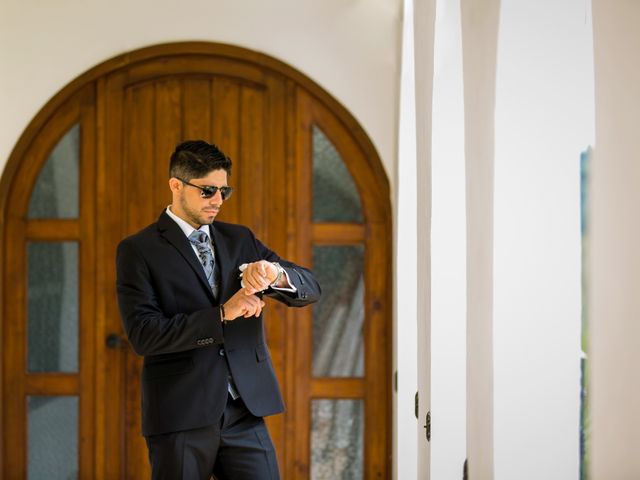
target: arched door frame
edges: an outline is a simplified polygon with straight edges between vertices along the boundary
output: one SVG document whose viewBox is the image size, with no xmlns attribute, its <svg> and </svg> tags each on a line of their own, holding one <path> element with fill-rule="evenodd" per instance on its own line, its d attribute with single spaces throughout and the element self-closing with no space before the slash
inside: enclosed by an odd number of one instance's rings
<svg viewBox="0 0 640 480">
<path fill-rule="evenodd" d="M 302 88 L 308 97 L 319 103 L 320 118 L 328 112 L 349 132 L 352 142 L 362 154 L 355 172 L 349 158 L 344 158 L 346 166 L 356 173 L 358 169 L 367 169 L 363 179 L 353 174 L 354 181 L 360 193 L 365 217 L 366 237 L 382 236 L 387 238 L 383 251 L 387 256 L 382 261 L 381 281 L 386 287 L 386 293 L 374 300 L 372 309 L 387 320 L 379 334 L 388 340 L 381 373 L 387 381 L 382 383 L 386 391 L 385 400 L 388 420 L 386 428 L 386 451 L 376 451 L 375 455 L 391 456 L 391 341 L 392 335 L 391 280 L 391 239 L 392 223 L 389 182 L 376 150 L 366 133 L 354 117 L 338 101 L 312 80 L 292 67 L 268 55 L 229 45 L 205 42 L 182 42 L 147 47 L 115 57 L 102 63 L 79 76 L 56 94 L 36 115 L 26 128 L 13 149 L 0 179 L 0 251 L 6 260 L 8 239 L 7 223 L 12 205 L 12 194 L 18 182 L 18 175 L 25 162 L 29 162 L 29 153 L 41 132 L 52 118 L 73 99 L 93 88 L 100 88 L 99 82 L 107 76 L 130 66 L 163 57 L 198 56 L 226 57 L 236 61 L 243 61 L 272 71 L 284 77 L 290 85 Z M 5 298 L 5 285 L 8 280 L 6 269 L 3 263 L 3 273 L 0 277 L 0 305 L 5 305 L 11 299 Z M 2 401 L 6 392 L 2 391 L 4 384 L 5 365 L 3 363 L 0 373 L 3 377 L 0 383 L 0 411 L 4 412 Z M 391 463 L 390 459 L 387 463 L 387 475 L 390 475 Z M 96 105 L 97 115 L 104 106 L 99 103 Z M 4 414 L 0 419 L 0 429 L 4 428 Z M 3 466 L 3 455 L 0 453 L 0 472 Z M 4 342 L 2 330 L 0 328 L 0 345 Z M 3 306 L 2 323 L 7 321 Z M 0 442 L 0 452 L 4 452 L 4 445 Z"/>
</svg>

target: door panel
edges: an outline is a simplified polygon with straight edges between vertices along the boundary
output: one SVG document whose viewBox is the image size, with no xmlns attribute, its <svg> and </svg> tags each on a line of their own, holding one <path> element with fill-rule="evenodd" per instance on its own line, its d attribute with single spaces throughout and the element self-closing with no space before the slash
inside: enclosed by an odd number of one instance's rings
<svg viewBox="0 0 640 480">
<path fill-rule="evenodd" d="M 335 115 L 303 89 L 298 88 L 296 98 L 298 127 L 296 134 L 299 157 L 296 182 L 302 186 L 298 192 L 300 222 L 308 227 L 305 240 L 307 263 L 320 271 L 329 270 L 328 278 L 335 278 L 327 291 L 339 298 L 324 299 L 315 308 L 315 323 L 309 319 L 297 332 L 300 343 L 326 350 L 331 350 L 347 359 L 346 351 L 351 350 L 354 356 L 349 375 L 338 369 L 314 372 L 314 363 L 310 353 L 304 355 L 306 386 L 313 406 L 305 405 L 298 413 L 311 435 L 299 449 L 299 458 L 317 462 L 305 466 L 306 472 L 326 472 L 327 478 L 334 476 L 347 478 L 355 472 L 347 466 L 362 461 L 362 478 L 384 478 L 390 475 L 388 458 L 385 452 L 390 451 L 390 425 L 388 413 L 391 390 L 389 362 L 391 340 L 389 324 L 390 265 L 390 228 L 388 212 L 380 203 L 380 191 L 384 189 L 374 171 L 367 166 L 367 160 L 353 133 L 337 120 Z M 362 417 L 364 445 L 362 449 L 334 451 L 330 458 L 307 450 L 311 444 L 319 445 L 320 438 L 331 444 L 331 434 L 322 434 L 328 422 L 334 431 L 344 427 L 344 419 L 336 415 L 333 421 L 315 422 L 308 412 L 330 412 L 331 408 L 320 409 L 319 405 L 347 405 L 339 399 L 358 399 L 363 401 L 349 404 L 353 412 L 364 412 L 361 418 L 354 414 L 350 437 L 356 442 L 359 422 Z M 309 196 L 317 202 L 333 202 L 330 194 L 342 196 L 344 201 L 357 196 L 336 220 L 331 208 L 314 208 L 309 201 Z M 322 317 L 328 306 L 338 306 L 329 315 L 328 322 L 336 323 L 338 314 L 343 317 L 342 333 L 327 343 L 322 336 L 326 329 Z M 344 258 L 340 268 L 320 253 L 327 250 L 334 252 L 354 247 L 363 254 L 363 265 L 357 262 L 358 254 L 353 253 Z M 331 189 L 324 185 L 325 180 L 316 178 L 322 170 L 314 167 L 320 161 L 331 161 L 334 174 L 352 178 L 330 181 Z M 321 151 L 313 146 L 319 129 L 327 144 Z M 350 342 L 342 342 L 341 335 L 351 336 Z M 325 445 L 320 451 L 331 451 L 331 445 Z M 344 470 L 332 468 L 342 462 Z M 346 316 L 338 311 L 352 309 Z M 327 149 L 336 151 L 330 155 L 325 155 Z M 343 287 L 330 291 L 337 284 Z M 361 294 L 364 301 L 357 303 Z M 353 457 L 360 453 L 364 458 Z M 360 337 L 363 345 L 358 345 Z"/>
<path fill-rule="evenodd" d="M 388 478 L 390 474 L 390 222 L 388 185 L 372 146 L 356 122 L 329 96 L 303 76 L 273 59 L 240 49 L 206 44 L 177 44 L 141 51 L 114 62 L 101 74 L 89 75 L 85 89 L 67 91 L 68 100 L 50 108 L 47 118 L 33 120 L 44 127 L 30 128 L 9 163 L 3 181 L 11 190 L 0 200 L 5 213 L 3 236 L 3 299 L 3 326 L 2 439 L 2 468 L 6 478 L 26 478 L 27 463 L 39 446 L 28 450 L 28 425 L 42 425 L 42 418 L 28 416 L 28 406 L 43 413 L 50 395 L 65 404 L 64 415 L 74 419 L 67 407 L 77 400 L 78 478 L 148 478 L 147 448 L 140 434 L 140 360 L 124 340 L 115 293 L 115 252 L 119 240 L 153 222 L 172 200 L 168 186 L 168 159 L 176 144 L 185 139 L 201 138 L 218 144 L 234 161 L 229 183 L 237 189 L 224 206 L 218 219 L 250 226 L 257 236 L 283 257 L 322 270 L 330 297 L 326 305 L 293 310 L 269 299 L 265 314 L 265 327 L 273 361 L 288 411 L 267 419 L 284 479 L 325 478 Z M 77 242 L 79 263 L 78 372 L 25 372 L 28 355 L 28 264 L 26 260 L 29 242 Z M 49 152 L 74 123 L 80 125 L 79 218 L 28 218 L 29 196 Z M 316 162 L 319 133 L 331 157 L 323 195 L 318 194 Z M 333 217 L 314 214 L 314 198 L 340 215 Z M 349 189 L 348 204 L 328 205 Z M 358 252 L 337 258 L 317 252 Z"/>
<path fill-rule="evenodd" d="M 74 175 L 72 166 L 63 163 L 44 176 L 39 175 L 44 165 L 60 160 L 56 149 L 73 135 L 78 164 L 77 176 L 81 179 L 95 176 L 95 93 L 92 85 L 80 90 L 75 97 L 62 104 L 24 152 L 14 174 L 24 183 L 15 182 L 7 186 L 12 206 L 4 212 L 3 248 L 2 333 L 2 465 L 5 478 L 25 478 L 43 470 L 81 476 L 90 475 L 94 459 L 94 353 L 91 347 L 95 330 L 93 324 L 80 321 L 95 312 L 95 291 L 94 272 L 95 252 L 94 219 L 92 213 L 93 194 L 91 186 L 67 181 L 65 177 Z M 71 454 L 64 463 L 42 453 L 59 442 L 49 437 L 52 443 L 41 442 L 44 432 L 60 434 L 60 428 L 66 428 Z M 57 196 L 55 189 L 76 188 L 79 209 L 45 207 L 28 210 L 34 195 L 51 203 L 70 201 L 68 196 Z"/>
<path fill-rule="evenodd" d="M 122 236 L 129 235 L 155 221 L 171 200 L 168 184 L 169 157 L 176 144 L 183 140 L 201 138 L 211 141 L 219 131 L 227 143 L 219 145 L 233 160 L 233 170 L 228 182 L 236 188 L 234 194 L 224 206 L 218 219 L 225 221 L 238 221 L 251 227 L 260 238 L 267 229 L 264 213 L 263 182 L 261 178 L 268 153 L 264 135 L 265 123 L 270 120 L 264 106 L 266 90 L 214 75 L 208 77 L 184 75 L 179 78 L 122 85 L 122 93 L 114 96 L 114 102 L 122 101 L 122 105 L 114 105 L 114 111 L 121 113 L 120 139 L 107 139 L 117 145 L 122 145 L 122 150 L 112 157 L 122 161 L 119 177 L 111 173 L 107 164 L 104 174 L 112 185 L 120 185 L 121 212 L 109 212 L 122 218 Z M 139 396 L 139 378 L 142 361 L 129 349 L 126 354 L 125 432 L 126 478 L 136 479 L 148 477 L 147 453 L 144 441 L 140 434 Z M 281 185 L 270 185 L 276 189 L 284 188 L 284 178 L 280 178 Z M 265 321 L 268 326 L 271 315 L 267 311 Z M 163 145 L 164 151 L 159 151 L 158 144 Z M 115 84 L 122 79 L 114 79 Z M 108 98 L 107 105 L 112 106 Z"/>
</svg>

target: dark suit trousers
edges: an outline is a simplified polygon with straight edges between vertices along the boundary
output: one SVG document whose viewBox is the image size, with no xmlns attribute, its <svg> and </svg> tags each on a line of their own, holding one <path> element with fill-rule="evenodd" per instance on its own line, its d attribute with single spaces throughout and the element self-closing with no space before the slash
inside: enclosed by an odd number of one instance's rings
<svg viewBox="0 0 640 480">
<path fill-rule="evenodd" d="M 279 480 L 279 473 L 275 451 L 263 418 L 252 416 L 240 398 L 233 401 L 229 395 L 221 423 L 217 425 L 190 430 L 146 437 L 152 471 L 152 480 L 208 480 L 213 473 L 216 480 Z"/>
</svg>

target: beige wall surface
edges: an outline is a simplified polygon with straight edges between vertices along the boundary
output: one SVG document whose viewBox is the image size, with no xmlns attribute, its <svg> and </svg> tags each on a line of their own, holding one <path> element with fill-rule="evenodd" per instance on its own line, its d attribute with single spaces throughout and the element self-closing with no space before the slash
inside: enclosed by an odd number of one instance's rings
<svg viewBox="0 0 640 480">
<path fill-rule="evenodd" d="M 57 0 L 53 2 L 38 0 L 3 0 L 0 4 L 0 168 L 2 169 L 20 135 L 37 112 L 53 95 L 81 73 L 108 59 L 125 52 L 160 43 L 197 40 L 232 44 L 268 54 L 292 66 L 310 77 L 342 103 L 362 125 L 377 149 L 391 182 L 394 178 L 396 149 L 402 4 L 401 0 L 327 0 L 320 2 L 305 0 L 277 0 L 266 2 L 259 0 L 119 0 L 103 1 Z"/>
<path fill-rule="evenodd" d="M 627 0 L 593 0 L 595 61 L 596 143 L 592 174 L 591 233 L 589 272 L 590 303 L 589 307 L 592 372 L 591 378 L 592 448 L 591 452 L 592 478 L 596 480 L 610 480 L 640 478 L 640 435 L 640 384 L 637 371 L 640 365 L 640 323 L 637 318 L 640 307 L 640 256 L 638 246 L 640 242 L 640 218 L 637 213 L 640 202 L 640 163 L 638 159 L 638 112 L 640 108 L 640 37 L 637 30 L 640 19 L 640 3 Z"/>
</svg>

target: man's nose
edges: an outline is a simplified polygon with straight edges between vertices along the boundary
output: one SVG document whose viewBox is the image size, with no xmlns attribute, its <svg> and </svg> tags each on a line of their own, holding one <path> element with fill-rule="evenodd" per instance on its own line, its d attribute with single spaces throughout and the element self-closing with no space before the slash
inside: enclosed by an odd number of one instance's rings
<svg viewBox="0 0 640 480">
<path fill-rule="evenodd" d="M 209 203 L 220 203 L 220 205 L 223 201 L 222 194 L 220 190 L 218 189 L 214 195 L 209 199 Z"/>
</svg>

